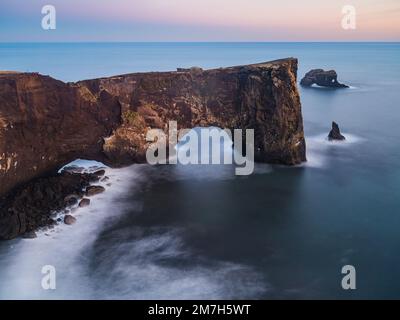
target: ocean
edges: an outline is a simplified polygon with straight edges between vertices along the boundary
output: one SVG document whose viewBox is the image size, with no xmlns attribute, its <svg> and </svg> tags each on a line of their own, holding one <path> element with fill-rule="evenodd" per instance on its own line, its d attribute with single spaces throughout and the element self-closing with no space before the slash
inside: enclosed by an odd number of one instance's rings
<svg viewBox="0 0 400 320">
<path fill-rule="evenodd" d="M 93 198 L 92 205 L 79 211 L 77 224 L 70 226 L 61 225 L 52 230 L 40 232 L 36 240 L 18 239 L 0 243 L 0 299 L 75 299 L 315 299 L 400 298 L 400 193 L 400 43 L 51 43 L 0 43 L 0 70 L 39 72 L 64 81 L 71 81 L 143 71 L 164 71 L 193 66 L 209 68 L 255 63 L 289 57 L 299 58 L 298 81 L 308 71 L 315 68 L 336 69 L 341 82 L 350 85 L 350 89 L 300 88 L 307 147 L 307 164 L 291 167 L 256 164 L 254 175 L 235 176 L 233 167 L 225 165 L 201 166 L 165 166 L 135 165 L 121 169 L 106 169 L 112 184 L 105 193 Z M 55 266 L 57 274 L 57 290 L 43 290 L 41 285 L 43 265 Z M 344 276 L 341 271 L 346 264 L 356 268 L 356 290 L 343 290 L 341 283 Z M 347 141 L 332 143 L 326 140 L 332 121 L 338 122 Z"/>
</svg>

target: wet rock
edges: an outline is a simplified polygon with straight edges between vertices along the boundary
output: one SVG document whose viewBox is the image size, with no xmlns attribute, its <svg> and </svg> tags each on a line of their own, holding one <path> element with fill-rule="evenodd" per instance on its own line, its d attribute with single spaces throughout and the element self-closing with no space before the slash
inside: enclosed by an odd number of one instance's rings
<svg viewBox="0 0 400 320">
<path fill-rule="evenodd" d="M 76 222 L 76 218 L 70 215 L 66 215 L 64 218 L 64 223 L 68 225 L 71 225 L 75 223 Z"/>
<path fill-rule="evenodd" d="M 72 206 L 77 204 L 78 202 L 78 198 L 80 198 L 76 195 L 74 194 L 70 195 L 69 195 L 64 198 L 64 203 L 68 206 Z"/>
<path fill-rule="evenodd" d="M 108 178 L 110 177 L 106 176 L 102 178 L 101 181 L 104 182 L 108 181 L 110 179 Z"/>
<path fill-rule="evenodd" d="M 90 205 L 91 200 L 86 198 L 83 198 L 79 203 L 79 207 L 86 207 Z"/>
<path fill-rule="evenodd" d="M 328 136 L 328 138 L 330 141 L 335 140 L 342 141 L 346 139 L 341 133 L 338 124 L 336 122 L 332 122 L 332 128 Z"/>
<path fill-rule="evenodd" d="M 336 71 L 332 70 L 328 71 L 324 71 L 323 69 L 315 69 L 308 72 L 301 81 L 300 83 L 302 86 L 309 87 L 313 85 L 313 84 L 317 84 L 318 86 L 336 88 L 348 88 L 348 86 L 344 84 L 339 83 L 337 79 L 337 75 Z"/>
<path fill-rule="evenodd" d="M 101 177 L 105 175 L 105 170 L 101 169 L 103 170 L 99 170 L 91 174 L 98 177 Z"/>
<path fill-rule="evenodd" d="M 20 187 L 6 197 L 0 198 L 0 239 L 11 239 L 30 231 L 34 231 L 40 228 L 44 228 L 55 223 L 52 218 L 56 218 L 54 212 L 63 212 L 68 205 L 77 204 L 79 199 L 83 194 L 82 190 L 90 185 L 90 175 L 85 173 L 81 174 L 62 172 L 62 173 L 35 180 Z"/>
<path fill-rule="evenodd" d="M 86 195 L 90 197 L 104 192 L 105 190 L 105 188 L 101 186 L 90 186 L 86 188 Z"/>
</svg>

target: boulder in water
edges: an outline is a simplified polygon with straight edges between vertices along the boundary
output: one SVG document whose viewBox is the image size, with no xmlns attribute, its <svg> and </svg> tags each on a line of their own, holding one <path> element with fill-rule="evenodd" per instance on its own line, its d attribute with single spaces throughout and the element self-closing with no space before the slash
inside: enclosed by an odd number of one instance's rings
<svg viewBox="0 0 400 320">
<path fill-rule="evenodd" d="M 70 215 L 66 215 L 64 218 L 64 223 L 68 225 L 71 225 L 75 223 L 76 222 L 76 218 Z"/>
<path fill-rule="evenodd" d="M 91 200 L 86 198 L 84 198 L 80 201 L 79 206 L 80 207 L 86 207 L 90 205 Z"/>
<path fill-rule="evenodd" d="M 90 197 L 104 192 L 105 190 L 105 188 L 101 186 L 90 186 L 86 188 L 86 195 Z"/>
</svg>

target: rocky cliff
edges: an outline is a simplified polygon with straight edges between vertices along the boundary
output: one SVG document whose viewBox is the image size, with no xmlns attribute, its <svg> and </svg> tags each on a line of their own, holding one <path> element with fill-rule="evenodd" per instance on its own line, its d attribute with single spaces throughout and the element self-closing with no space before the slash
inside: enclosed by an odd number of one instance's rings
<svg viewBox="0 0 400 320">
<path fill-rule="evenodd" d="M 97 94 L 93 94 L 84 86 L 73 84 L 66 84 L 46 76 L 32 73 L 0 73 L 0 194 L 3 194 L 20 184 L 30 180 L 56 171 L 65 164 L 81 156 L 89 158 L 97 158 L 101 154 L 103 145 L 103 137 L 110 135 L 120 122 L 121 112 L 119 100 L 105 90 L 101 90 Z"/>
<path fill-rule="evenodd" d="M 112 166 L 121 166 L 136 162 L 143 162 L 147 145 L 145 134 L 151 128 L 165 128 L 169 120 L 177 121 L 180 128 L 189 128 L 197 126 L 217 126 L 223 128 L 255 129 L 256 160 L 264 162 L 292 165 L 306 161 L 301 106 L 296 84 L 297 60 L 292 58 L 265 63 L 204 71 L 200 68 L 184 69 L 174 72 L 138 73 L 71 83 L 66 83 L 35 73 L 0 73 L 0 195 L 30 180 L 58 170 L 62 166 L 77 158 L 84 158 L 102 161 Z"/>
</svg>

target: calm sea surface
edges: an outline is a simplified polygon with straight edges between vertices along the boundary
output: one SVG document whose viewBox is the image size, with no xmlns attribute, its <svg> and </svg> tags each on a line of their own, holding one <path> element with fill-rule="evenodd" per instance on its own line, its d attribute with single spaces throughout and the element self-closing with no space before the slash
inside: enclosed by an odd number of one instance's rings
<svg viewBox="0 0 400 320">
<path fill-rule="evenodd" d="M 122 169 L 106 169 L 113 186 L 93 200 L 92 206 L 79 210 L 77 224 L 71 227 L 61 226 L 52 231 L 42 232 L 36 240 L 14 240 L 0 244 L 0 298 L 103 298 L 158 299 L 209 298 L 296 298 L 400 298 L 400 44 L 370 43 L 104 43 L 61 44 L 0 44 L 0 70 L 36 71 L 66 81 L 71 81 L 141 71 L 160 71 L 193 66 L 208 68 L 253 63 L 288 57 L 297 57 L 299 61 L 299 78 L 312 68 L 336 69 L 340 81 L 352 86 L 348 90 L 334 90 L 318 88 L 300 89 L 307 143 L 308 162 L 302 166 L 291 168 L 258 164 L 253 175 L 239 178 L 230 166 L 175 166 L 155 167 L 136 165 Z M 357 291 L 344 291 L 341 286 L 341 267 L 352 264 L 357 270 Z M 41 287 L 42 265 L 54 265 L 57 271 L 57 290 L 44 291 Z M 348 141 L 342 143 L 328 143 L 325 138 L 333 120 L 338 122 Z"/>
</svg>

